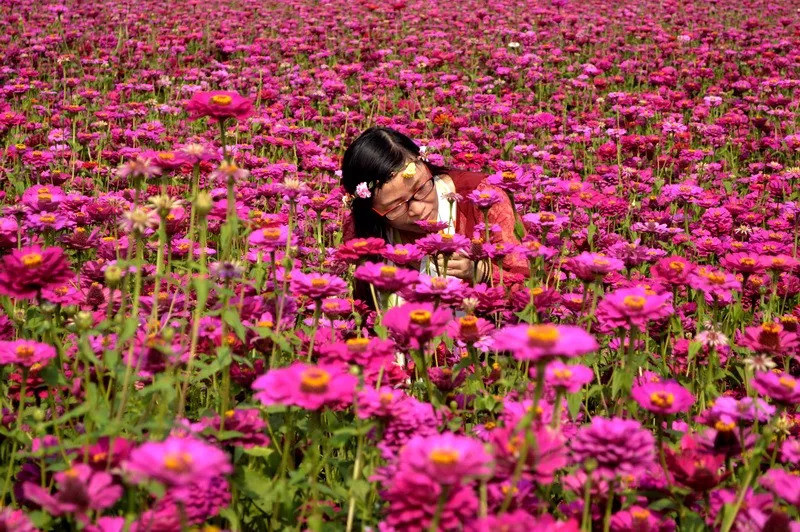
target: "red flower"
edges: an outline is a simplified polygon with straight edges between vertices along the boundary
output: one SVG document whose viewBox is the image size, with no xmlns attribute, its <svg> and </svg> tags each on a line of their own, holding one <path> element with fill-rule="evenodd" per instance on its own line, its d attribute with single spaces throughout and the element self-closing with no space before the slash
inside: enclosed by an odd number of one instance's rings
<svg viewBox="0 0 800 532">
<path fill-rule="evenodd" d="M 8 295 L 15 298 L 32 299 L 44 288 L 56 288 L 74 277 L 63 249 L 58 247 L 42 248 L 38 246 L 30 246 L 12 251 L 10 255 L 3 257 L 0 263 L 0 294 Z"/>
</svg>

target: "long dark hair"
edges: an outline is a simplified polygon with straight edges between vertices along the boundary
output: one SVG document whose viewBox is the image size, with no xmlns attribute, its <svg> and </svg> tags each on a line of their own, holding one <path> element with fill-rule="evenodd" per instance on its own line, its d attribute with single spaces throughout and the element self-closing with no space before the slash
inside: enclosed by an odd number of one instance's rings
<svg viewBox="0 0 800 532">
<path fill-rule="evenodd" d="M 411 138 L 391 128 L 379 126 L 373 126 L 362 132 L 360 136 L 349 145 L 343 157 L 341 184 L 349 194 L 355 195 L 356 188 L 362 182 L 374 182 L 373 192 L 378 189 L 390 179 L 392 175 L 403 168 L 403 163 L 408 159 L 417 157 L 420 153 L 420 148 Z M 354 196 L 351 206 L 351 210 L 357 237 L 375 237 L 386 238 L 386 221 L 372 210 L 372 198 L 361 198 Z M 449 168 L 425 162 L 432 175 L 436 176 L 447 172 Z"/>
</svg>

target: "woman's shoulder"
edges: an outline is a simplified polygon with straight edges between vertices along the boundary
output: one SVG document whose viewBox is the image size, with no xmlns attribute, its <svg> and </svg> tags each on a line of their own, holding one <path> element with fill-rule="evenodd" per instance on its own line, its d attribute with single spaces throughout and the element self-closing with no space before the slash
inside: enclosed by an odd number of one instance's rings
<svg viewBox="0 0 800 532">
<path fill-rule="evenodd" d="M 453 168 L 448 168 L 446 172 L 444 172 L 454 183 L 457 193 L 463 196 L 469 193 L 480 185 L 489 175 L 485 173 Z"/>
</svg>

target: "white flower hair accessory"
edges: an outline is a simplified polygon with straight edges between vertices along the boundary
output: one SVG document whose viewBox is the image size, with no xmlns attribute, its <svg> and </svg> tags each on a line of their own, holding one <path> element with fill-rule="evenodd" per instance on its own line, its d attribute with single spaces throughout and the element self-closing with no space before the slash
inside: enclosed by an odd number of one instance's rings
<svg viewBox="0 0 800 532">
<path fill-rule="evenodd" d="M 366 182 L 362 182 L 357 185 L 355 192 L 358 197 L 363 199 L 370 198 L 372 195 L 368 185 Z"/>
</svg>

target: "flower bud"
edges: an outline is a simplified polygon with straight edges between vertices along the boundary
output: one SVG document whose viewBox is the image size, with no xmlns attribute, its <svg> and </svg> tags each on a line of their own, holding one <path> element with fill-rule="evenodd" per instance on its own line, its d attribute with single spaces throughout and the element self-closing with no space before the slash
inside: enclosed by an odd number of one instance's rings
<svg viewBox="0 0 800 532">
<path fill-rule="evenodd" d="M 84 331 L 90 329 L 93 325 L 93 317 L 91 313 L 87 311 L 81 311 L 76 314 L 74 319 L 76 325 L 78 329 Z"/>
<path fill-rule="evenodd" d="M 197 196 L 195 203 L 195 207 L 197 214 L 201 217 L 206 217 L 211 210 L 213 206 L 213 201 L 209 193 L 204 191 L 200 191 Z"/>
<path fill-rule="evenodd" d="M 111 265 L 106 268 L 104 273 L 105 279 L 107 286 L 112 287 L 117 286 L 123 277 L 123 271 L 119 266 Z"/>
</svg>

